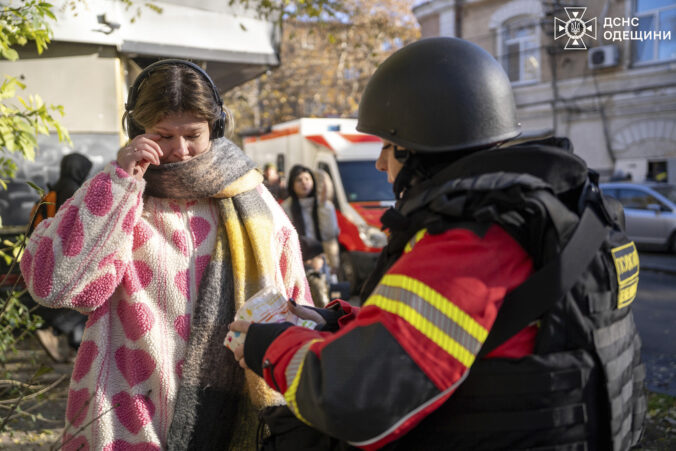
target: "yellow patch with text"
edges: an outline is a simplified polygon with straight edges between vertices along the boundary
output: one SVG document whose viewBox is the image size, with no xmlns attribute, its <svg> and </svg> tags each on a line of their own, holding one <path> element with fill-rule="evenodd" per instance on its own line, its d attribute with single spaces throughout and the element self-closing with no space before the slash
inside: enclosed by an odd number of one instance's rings
<svg viewBox="0 0 676 451">
<path fill-rule="evenodd" d="M 624 308 L 633 302 L 637 293 L 639 273 L 639 257 L 634 241 L 613 249 L 611 251 L 615 266 L 618 280 L 619 289 L 618 293 L 617 306 L 618 309 Z"/>
</svg>

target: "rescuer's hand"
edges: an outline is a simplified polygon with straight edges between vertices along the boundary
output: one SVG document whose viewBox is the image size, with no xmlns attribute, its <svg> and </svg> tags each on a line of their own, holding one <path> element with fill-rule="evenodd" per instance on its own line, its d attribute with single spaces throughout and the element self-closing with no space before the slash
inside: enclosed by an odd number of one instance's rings
<svg viewBox="0 0 676 451">
<path fill-rule="evenodd" d="M 317 325 L 316 329 L 321 330 L 326 323 L 326 321 L 323 316 L 319 313 L 316 308 L 308 307 L 309 306 L 298 305 L 294 300 L 289 300 L 288 305 L 291 312 L 297 316 L 302 319 L 310 320 L 314 321 Z"/>
</svg>

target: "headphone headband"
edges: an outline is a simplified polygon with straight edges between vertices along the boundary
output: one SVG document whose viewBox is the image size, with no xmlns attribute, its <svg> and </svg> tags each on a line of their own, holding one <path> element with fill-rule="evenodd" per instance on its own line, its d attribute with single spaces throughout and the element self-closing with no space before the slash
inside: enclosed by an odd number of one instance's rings
<svg viewBox="0 0 676 451">
<path fill-rule="evenodd" d="M 131 112 L 135 107 L 140 86 L 150 75 L 156 69 L 161 66 L 170 65 L 178 65 L 190 68 L 202 76 L 205 81 L 209 84 L 215 101 L 221 111 L 219 119 L 215 121 L 211 130 L 211 138 L 216 139 L 224 136 L 225 131 L 226 115 L 223 109 L 223 103 L 215 84 L 208 74 L 198 65 L 189 61 L 180 59 L 165 59 L 153 63 L 143 69 L 129 89 L 127 101 L 125 104 L 125 108 L 127 115 L 126 125 L 128 134 L 131 139 L 138 135 L 143 134 L 144 130 L 139 127 L 134 121 L 131 116 Z"/>
</svg>

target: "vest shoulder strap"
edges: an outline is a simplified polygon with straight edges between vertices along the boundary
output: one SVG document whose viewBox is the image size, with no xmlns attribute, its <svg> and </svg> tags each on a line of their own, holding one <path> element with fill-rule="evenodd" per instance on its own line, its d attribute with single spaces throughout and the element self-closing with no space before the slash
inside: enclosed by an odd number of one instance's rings
<svg viewBox="0 0 676 451">
<path fill-rule="evenodd" d="M 607 235 L 608 231 L 591 207 L 586 207 L 581 219 L 572 236 L 558 257 L 533 274 L 522 284 L 505 297 L 496 320 L 478 356 L 484 356 L 522 329 L 545 313 L 572 288 L 574 284 L 590 264 Z"/>
</svg>

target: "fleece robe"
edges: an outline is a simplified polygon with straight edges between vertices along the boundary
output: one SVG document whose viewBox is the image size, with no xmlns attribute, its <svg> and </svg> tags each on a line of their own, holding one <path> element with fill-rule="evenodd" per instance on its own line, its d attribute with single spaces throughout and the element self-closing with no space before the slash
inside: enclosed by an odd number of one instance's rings
<svg viewBox="0 0 676 451">
<path fill-rule="evenodd" d="M 211 258 L 219 222 L 218 208 L 214 199 L 166 199 L 143 196 L 145 183 L 130 176 L 112 162 L 100 173 L 84 184 L 53 218 L 44 220 L 30 237 L 21 262 L 21 269 L 30 293 L 38 303 L 51 307 L 68 307 L 89 315 L 85 332 L 75 363 L 68 396 L 64 449 L 117 450 L 135 445 L 150 449 L 165 448 L 181 377 L 200 280 Z M 287 217 L 268 191 L 261 184 L 257 189 L 273 213 L 274 232 L 268 238 L 276 263 L 274 281 L 280 291 L 304 304 L 311 304 L 296 235 Z"/>
</svg>

